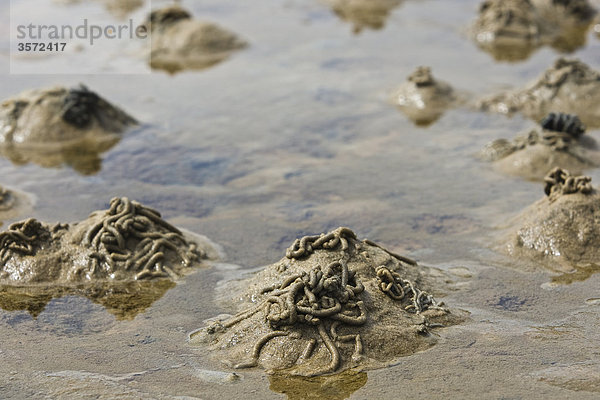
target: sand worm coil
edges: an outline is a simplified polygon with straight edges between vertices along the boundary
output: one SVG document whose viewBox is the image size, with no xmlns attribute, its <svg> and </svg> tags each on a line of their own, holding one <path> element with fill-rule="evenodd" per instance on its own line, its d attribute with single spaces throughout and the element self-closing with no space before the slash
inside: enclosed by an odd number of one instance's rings
<svg viewBox="0 0 600 400">
<path fill-rule="evenodd" d="M 576 193 L 589 194 L 593 192 L 593 189 L 591 183 L 591 177 L 587 176 L 573 176 L 566 170 L 557 167 L 550 171 L 544 179 L 545 185 L 544 191 L 546 195 L 552 198 L 557 196 Z"/>
<path fill-rule="evenodd" d="M 410 303 L 405 307 L 406 311 L 412 312 L 417 314 L 429 309 L 436 309 L 445 310 L 441 305 L 436 302 L 432 295 L 415 287 L 411 281 L 404 279 L 396 272 L 384 266 L 379 266 L 376 270 L 377 278 L 380 290 L 394 300 L 401 301 L 408 298 Z"/>
<path fill-rule="evenodd" d="M 101 220 L 88 230 L 84 241 L 96 251 L 90 255 L 91 269 L 92 274 L 104 262 L 111 271 L 123 267 L 128 270 L 133 269 L 136 273 L 136 279 L 144 279 L 158 277 L 177 277 L 177 273 L 166 261 L 170 259 L 187 266 L 203 256 L 196 245 L 187 241 L 179 230 L 162 219 L 160 213 L 127 198 L 113 198 L 110 203 L 110 207 Z"/>
</svg>

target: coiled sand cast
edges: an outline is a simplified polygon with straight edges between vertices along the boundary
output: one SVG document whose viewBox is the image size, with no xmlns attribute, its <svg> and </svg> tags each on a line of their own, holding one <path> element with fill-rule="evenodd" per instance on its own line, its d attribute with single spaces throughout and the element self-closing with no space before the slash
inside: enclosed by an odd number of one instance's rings
<svg viewBox="0 0 600 400">
<path fill-rule="evenodd" d="M 153 302 L 149 300 L 148 290 L 159 297 L 172 286 L 174 281 L 205 261 L 216 258 L 216 252 L 206 239 L 195 235 L 184 233 L 164 220 L 158 212 L 126 198 L 112 198 L 109 209 L 92 213 L 86 220 L 71 225 L 58 223 L 51 226 L 31 218 L 11 225 L 0 234 L 0 306 L 13 308 L 22 301 L 22 308 L 38 310 L 40 299 L 45 299 L 45 304 L 53 297 L 58 297 L 68 294 L 79 294 L 101 303 L 110 303 L 117 313 L 125 311 L 124 318 L 138 312 L 135 301 L 120 306 L 106 296 L 114 296 L 141 301 L 146 307 Z M 160 281 L 160 284 L 139 284 L 146 281 Z M 29 305 L 24 299 L 28 296 L 32 299 Z"/>
<path fill-rule="evenodd" d="M 205 327 L 190 334 L 190 343 L 208 345 L 219 359 L 224 359 L 233 368 L 246 368 L 260 366 L 268 370 L 282 370 L 293 375 L 313 376 L 338 372 L 351 368 L 372 368 L 386 365 L 396 358 L 428 347 L 435 343 L 435 338 L 429 331 L 435 327 L 451 325 L 460 321 L 463 316 L 446 308 L 419 287 L 425 284 L 425 269 L 412 260 L 394 254 L 367 240 L 360 241 L 349 228 L 339 228 L 326 234 L 304 237 L 295 241 L 283 259 L 246 280 L 237 282 L 238 288 L 231 291 L 235 300 L 243 299 L 239 313 L 229 318 L 215 318 Z"/>
</svg>

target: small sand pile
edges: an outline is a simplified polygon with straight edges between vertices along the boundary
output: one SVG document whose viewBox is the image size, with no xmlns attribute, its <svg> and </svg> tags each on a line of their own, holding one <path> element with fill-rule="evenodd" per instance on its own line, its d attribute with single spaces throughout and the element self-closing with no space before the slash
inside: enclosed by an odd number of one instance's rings
<svg viewBox="0 0 600 400">
<path fill-rule="evenodd" d="M 80 87 L 68 89 L 61 87 L 28 91 L 5 101 L 0 105 L 0 153 L 18 165 L 32 162 L 47 167 L 56 167 L 65 163 L 84 174 L 96 173 L 100 168 L 99 153 L 108 150 L 118 142 L 125 131 L 138 123 L 133 118 L 117 107 L 111 104 L 82 85 Z"/>
<path fill-rule="evenodd" d="M 0 283 L 8 284 L 43 283 L 73 283 L 97 281 L 129 281 L 165 277 L 176 278 L 200 261 L 208 257 L 208 250 L 162 219 L 158 212 L 126 198 L 112 198 L 109 210 L 93 212 L 86 220 L 72 225 L 60 224 L 50 225 L 31 219 L 12 224 L 0 236 Z"/>
<path fill-rule="evenodd" d="M 195 20 L 189 12 L 175 5 L 152 11 L 146 24 L 150 29 L 152 37 L 152 46 L 150 58 L 150 67 L 157 69 L 162 69 L 172 73 L 185 69 L 201 69 L 206 68 L 225 60 L 234 52 L 247 46 L 246 42 L 233 33 L 213 23 Z"/>
<path fill-rule="evenodd" d="M 86 220 L 71 225 L 59 224 L 50 225 L 31 219 L 12 224 L 0 234 L 0 307 L 7 310 L 26 309 L 34 316 L 39 314 L 51 299 L 70 295 L 83 296 L 103 305 L 120 319 L 131 319 L 174 286 L 176 279 L 188 273 L 205 262 L 218 258 L 217 252 L 206 238 L 182 232 L 165 221 L 158 212 L 126 198 L 112 198 L 109 209 L 92 213 Z"/>
<path fill-rule="evenodd" d="M 525 258 L 532 259 L 552 269 L 563 271 L 569 271 L 579 267 L 586 267 L 592 264 L 597 264 L 600 260 L 600 195 L 591 185 L 591 178 L 587 176 L 575 176 L 560 168 L 555 168 L 546 176 L 544 191 L 546 196 L 529 207 L 511 221 L 508 235 L 501 240 L 501 248 L 518 259 Z"/>
<path fill-rule="evenodd" d="M 442 81 L 437 80 L 433 77 L 430 67 L 419 66 L 394 93 L 392 97 L 392 102 L 409 118 L 417 125 L 424 126 L 431 124 L 441 117 L 445 111 L 453 105 L 457 100 L 456 93 L 450 85 Z"/>
</svg>

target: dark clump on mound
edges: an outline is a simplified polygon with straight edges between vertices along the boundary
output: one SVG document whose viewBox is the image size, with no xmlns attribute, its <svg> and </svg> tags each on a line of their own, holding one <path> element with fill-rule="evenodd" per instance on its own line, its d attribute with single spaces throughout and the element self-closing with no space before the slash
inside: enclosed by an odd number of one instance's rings
<svg viewBox="0 0 600 400">
<path fill-rule="evenodd" d="M 182 20 L 187 20 L 192 18 L 192 15 L 188 11 L 183 9 L 179 7 L 174 6 L 166 8 L 152 11 L 150 14 L 149 19 L 150 24 L 156 26 L 164 26 L 178 22 Z"/>
<path fill-rule="evenodd" d="M 540 123 L 543 129 L 558 132 L 568 133 L 570 135 L 574 137 L 580 137 L 585 131 L 585 127 L 577 115 L 561 113 L 555 113 L 551 112 L 548 116 L 544 117 Z"/>
<path fill-rule="evenodd" d="M 28 145 L 32 146 L 51 143 L 56 144 L 79 140 L 89 136 L 113 135 L 122 133 L 130 127 L 137 124 L 136 120 L 117 107 L 109 103 L 84 85 L 69 89 L 61 87 L 28 91 L 3 102 L 0 109 L 0 124 L 2 128 L 3 142 L 17 144 L 24 146 Z"/>
<path fill-rule="evenodd" d="M 66 122 L 74 125 L 79 128 L 85 128 L 90 124 L 92 117 L 100 101 L 100 97 L 93 92 L 89 91 L 83 84 L 80 88 L 70 89 L 63 102 L 62 119 Z"/>
<path fill-rule="evenodd" d="M 432 345 L 435 341 L 428 331 L 439 324 L 455 324 L 463 318 L 445 307 L 420 287 L 425 279 L 424 269 L 412 260 L 391 253 L 370 241 L 360 241 L 349 228 L 339 228 L 331 232 L 297 239 L 287 251 L 285 258 L 239 284 L 239 290 L 230 290 L 236 299 L 248 299 L 239 307 L 243 310 L 229 319 L 218 319 L 190 335 L 191 343 L 205 343 L 216 352 L 224 351 L 223 357 L 232 367 L 241 368 L 260 366 L 269 370 L 282 370 L 291 375 L 314 376 L 339 372 L 354 367 L 373 368 L 385 365 L 397 357 L 409 354 Z"/>
</svg>

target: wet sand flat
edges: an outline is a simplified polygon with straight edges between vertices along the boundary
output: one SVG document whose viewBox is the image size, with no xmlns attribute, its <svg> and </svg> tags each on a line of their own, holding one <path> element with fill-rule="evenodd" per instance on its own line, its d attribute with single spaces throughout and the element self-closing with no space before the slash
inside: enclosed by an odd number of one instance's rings
<svg viewBox="0 0 600 400">
<path fill-rule="evenodd" d="M 465 29 L 476 16 L 478 0 L 404 1 L 390 12 L 383 27 L 353 33 L 353 26 L 320 0 L 186 1 L 193 14 L 240 32 L 251 45 L 226 61 L 207 70 L 127 76 L 0 75 L 1 100 L 31 88 L 84 83 L 129 111 L 143 124 L 102 155 L 101 169 L 93 175 L 83 175 L 70 167 L 45 168 L 33 163 L 18 164 L 1 157 L 2 185 L 35 196 L 35 208 L 26 216 L 49 222 L 85 220 L 91 210 L 106 208 L 112 196 L 133 198 L 161 211 L 164 218 L 178 227 L 205 235 L 224 249 L 224 261 L 185 277 L 136 318 L 123 321 L 88 299 L 74 295 L 53 299 L 35 319 L 25 311 L 0 310 L 0 398 L 190 398 L 213 399 L 244 397 L 266 399 L 293 398 L 299 387 L 320 398 L 481 398 L 500 399 L 597 398 L 600 391 L 599 273 L 557 276 L 543 270 L 521 271 L 517 261 L 490 251 L 498 226 L 541 197 L 540 185 L 497 173 L 473 155 L 487 143 L 499 137 L 512 137 L 535 124 L 523 117 L 485 114 L 466 107 L 451 109 L 431 126 L 419 127 L 387 102 L 390 94 L 418 65 L 427 65 L 455 87 L 473 94 L 473 98 L 525 86 L 563 54 L 549 47 L 538 49 L 527 60 L 515 63 L 497 62 L 469 39 Z M 296 237 L 331 230 L 343 225 L 391 250 L 448 273 L 451 277 L 441 298 L 449 306 L 471 312 L 466 323 L 436 330 L 436 346 L 397 360 L 397 365 L 338 379 L 354 393 L 331 394 L 336 382 L 289 382 L 289 386 L 259 370 L 231 370 L 215 362 L 202 349 L 188 345 L 186 336 L 206 319 L 232 310 L 214 300 L 218 287 L 252 269 L 275 262 Z M 586 44 L 571 55 L 600 70 L 600 40 L 589 31 Z M 8 35 L 0 37 L 0 66 L 8 72 Z M 8 23 L 8 4 L 0 4 L 0 33 Z M 58 6 L 50 0 L 39 0 L 37 13 Z M 91 2 L 70 8 L 86 7 L 110 14 L 100 3 Z M 585 172 L 599 183 L 600 170 L 592 169 Z M 589 129 L 586 134 L 598 140 L 599 130 Z M 18 219 L 5 219 L 2 229 Z M 112 56 L 98 53 L 99 62 Z"/>
</svg>

